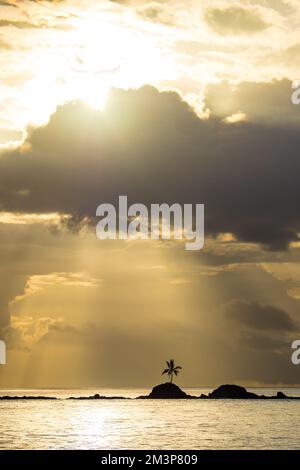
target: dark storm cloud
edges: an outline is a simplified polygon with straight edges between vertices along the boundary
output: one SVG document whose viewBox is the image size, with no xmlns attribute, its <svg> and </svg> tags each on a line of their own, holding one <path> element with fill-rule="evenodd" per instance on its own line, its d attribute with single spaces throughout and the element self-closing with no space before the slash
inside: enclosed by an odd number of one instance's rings
<svg viewBox="0 0 300 470">
<path fill-rule="evenodd" d="M 200 120 L 190 107 L 174 92 L 159 92 L 153 87 L 144 87 L 138 90 L 113 90 L 104 111 L 95 111 L 81 103 L 71 103 L 59 108 L 46 126 L 32 130 L 22 149 L 4 153 L 0 161 L 0 198 L 2 210 L 14 211 L 45 212 L 59 211 L 86 216 L 94 216 L 97 205 L 103 202 L 116 203 L 119 195 L 127 194 L 130 202 L 138 201 L 148 204 L 157 202 L 206 203 L 206 233 L 233 232 L 239 239 L 266 244 L 273 249 L 285 249 L 290 241 L 296 240 L 300 225 L 298 194 L 300 171 L 299 153 L 300 137 L 297 130 L 245 123 L 230 125 L 217 118 Z"/>
<path fill-rule="evenodd" d="M 233 7 L 235 6 L 223 9 L 217 8 L 209 8 L 205 14 L 205 18 L 209 26 L 218 33 L 223 35 L 230 34 L 252 34 L 260 32 L 266 29 L 268 26 L 255 10 L 246 9 L 241 7 Z"/>
<path fill-rule="evenodd" d="M 242 343 L 245 348 L 256 351 L 268 351 L 274 354 L 278 351 L 278 352 L 285 353 L 290 351 L 291 342 L 279 335 L 269 336 L 265 334 L 255 333 L 249 331 L 240 335 L 240 343 Z"/>
<path fill-rule="evenodd" d="M 241 300 L 233 302 L 227 307 L 226 312 L 229 319 L 234 321 L 241 325 L 254 330 L 278 330 L 282 332 L 293 331 L 298 331 L 299 328 L 286 311 L 280 308 L 278 308 L 272 305 L 263 305 L 257 302 L 249 302 Z"/>
</svg>

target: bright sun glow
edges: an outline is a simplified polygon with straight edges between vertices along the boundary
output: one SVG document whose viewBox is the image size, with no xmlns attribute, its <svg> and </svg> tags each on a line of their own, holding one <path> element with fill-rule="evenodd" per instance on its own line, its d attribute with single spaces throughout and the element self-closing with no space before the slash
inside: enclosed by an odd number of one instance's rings
<svg viewBox="0 0 300 470">
<path fill-rule="evenodd" d="M 107 23 L 89 17 L 82 20 L 76 26 L 76 32 L 74 32 L 73 41 L 77 46 L 73 48 L 74 53 L 71 76 L 68 80 L 68 84 L 72 81 L 68 93 L 83 100 L 95 108 L 103 108 L 109 91 L 112 86 L 126 88 L 143 86 L 143 84 L 158 81 L 161 75 L 170 65 L 166 59 L 162 57 L 151 40 L 140 37 L 140 33 L 127 28 L 121 24 Z"/>
<path fill-rule="evenodd" d="M 162 50 L 158 37 L 142 30 L 139 23 L 131 17 L 128 23 L 124 19 L 115 20 L 107 14 L 93 16 L 89 13 L 80 17 L 72 19 L 72 28 L 68 33 L 60 32 L 52 39 L 53 53 L 42 57 L 38 54 L 31 56 L 31 68 L 35 71 L 19 88 L 17 93 L 19 109 L 9 111 L 11 115 L 10 119 L 16 123 L 18 128 L 26 128 L 29 123 L 35 125 L 45 124 L 48 120 L 50 115 L 54 113 L 57 106 L 73 100 L 83 100 L 90 106 L 97 109 L 104 109 L 109 92 L 112 87 L 128 89 L 142 87 L 145 83 L 160 87 L 162 78 L 178 76 L 179 72 L 172 58 Z M 136 27 L 131 27 L 131 21 Z"/>
<path fill-rule="evenodd" d="M 76 78 L 73 82 L 71 88 L 72 90 L 70 94 L 72 99 L 80 99 L 86 102 L 90 106 L 97 109 L 104 109 L 105 105 L 110 88 L 109 84 L 103 83 L 92 76 L 84 77 L 84 79 Z"/>
</svg>

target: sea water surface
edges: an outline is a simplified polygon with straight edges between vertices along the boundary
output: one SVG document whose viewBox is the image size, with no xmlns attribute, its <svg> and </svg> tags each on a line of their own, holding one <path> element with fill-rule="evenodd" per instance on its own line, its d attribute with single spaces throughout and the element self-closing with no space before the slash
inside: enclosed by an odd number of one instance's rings
<svg viewBox="0 0 300 470">
<path fill-rule="evenodd" d="M 100 389 L 78 390 L 1 390 L 0 395 L 32 395 L 55 396 L 63 399 L 54 401 L 31 400 L 0 400 L 0 449 L 153 449 L 157 450 L 182 449 L 300 449 L 300 401 L 284 400 L 82 400 L 67 400 L 71 396 L 87 396 L 96 393 L 107 396 L 115 395 L 129 397 L 134 397 L 147 394 L 150 390 L 110 390 Z M 259 394 L 275 395 L 279 389 L 249 389 Z M 194 395 L 207 394 L 211 389 L 184 389 Z M 300 396 L 300 389 L 281 389 L 287 395 Z"/>
</svg>

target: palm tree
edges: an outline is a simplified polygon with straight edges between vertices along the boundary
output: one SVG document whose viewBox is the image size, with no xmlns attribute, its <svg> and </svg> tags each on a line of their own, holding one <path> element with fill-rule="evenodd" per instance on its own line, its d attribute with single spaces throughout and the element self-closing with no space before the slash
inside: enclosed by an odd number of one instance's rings
<svg viewBox="0 0 300 470">
<path fill-rule="evenodd" d="M 162 375 L 164 374 L 168 374 L 170 379 L 170 383 L 172 383 L 173 379 L 173 375 L 177 376 L 182 368 L 181 366 L 175 366 L 175 362 L 174 359 L 170 359 L 169 361 L 166 361 L 167 366 L 168 366 L 167 368 L 163 370 Z"/>
</svg>

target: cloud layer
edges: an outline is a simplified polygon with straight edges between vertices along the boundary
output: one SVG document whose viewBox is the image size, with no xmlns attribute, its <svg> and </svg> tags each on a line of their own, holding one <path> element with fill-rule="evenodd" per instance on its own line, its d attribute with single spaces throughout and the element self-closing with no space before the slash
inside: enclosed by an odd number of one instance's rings
<svg viewBox="0 0 300 470">
<path fill-rule="evenodd" d="M 241 240 L 266 244 L 273 249 L 285 249 L 291 241 L 297 241 L 300 224 L 297 198 L 299 183 L 298 159 L 299 135 L 297 129 L 244 122 L 229 124 L 216 117 L 201 120 L 175 92 L 162 92 L 150 87 L 144 87 L 138 90 L 113 90 L 104 111 L 96 111 L 83 104 L 74 102 L 58 108 L 46 126 L 32 130 L 23 146 L 19 149 L 3 153 L 0 163 L 1 200 L 2 210 L 34 213 L 39 212 L 56 212 L 94 216 L 97 205 L 103 202 L 116 203 L 119 195 L 126 194 L 132 202 L 138 201 L 147 204 L 158 202 L 202 203 L 206 204 L 206 232 L 212 234 L 232 232 Z"/>
</svg>

